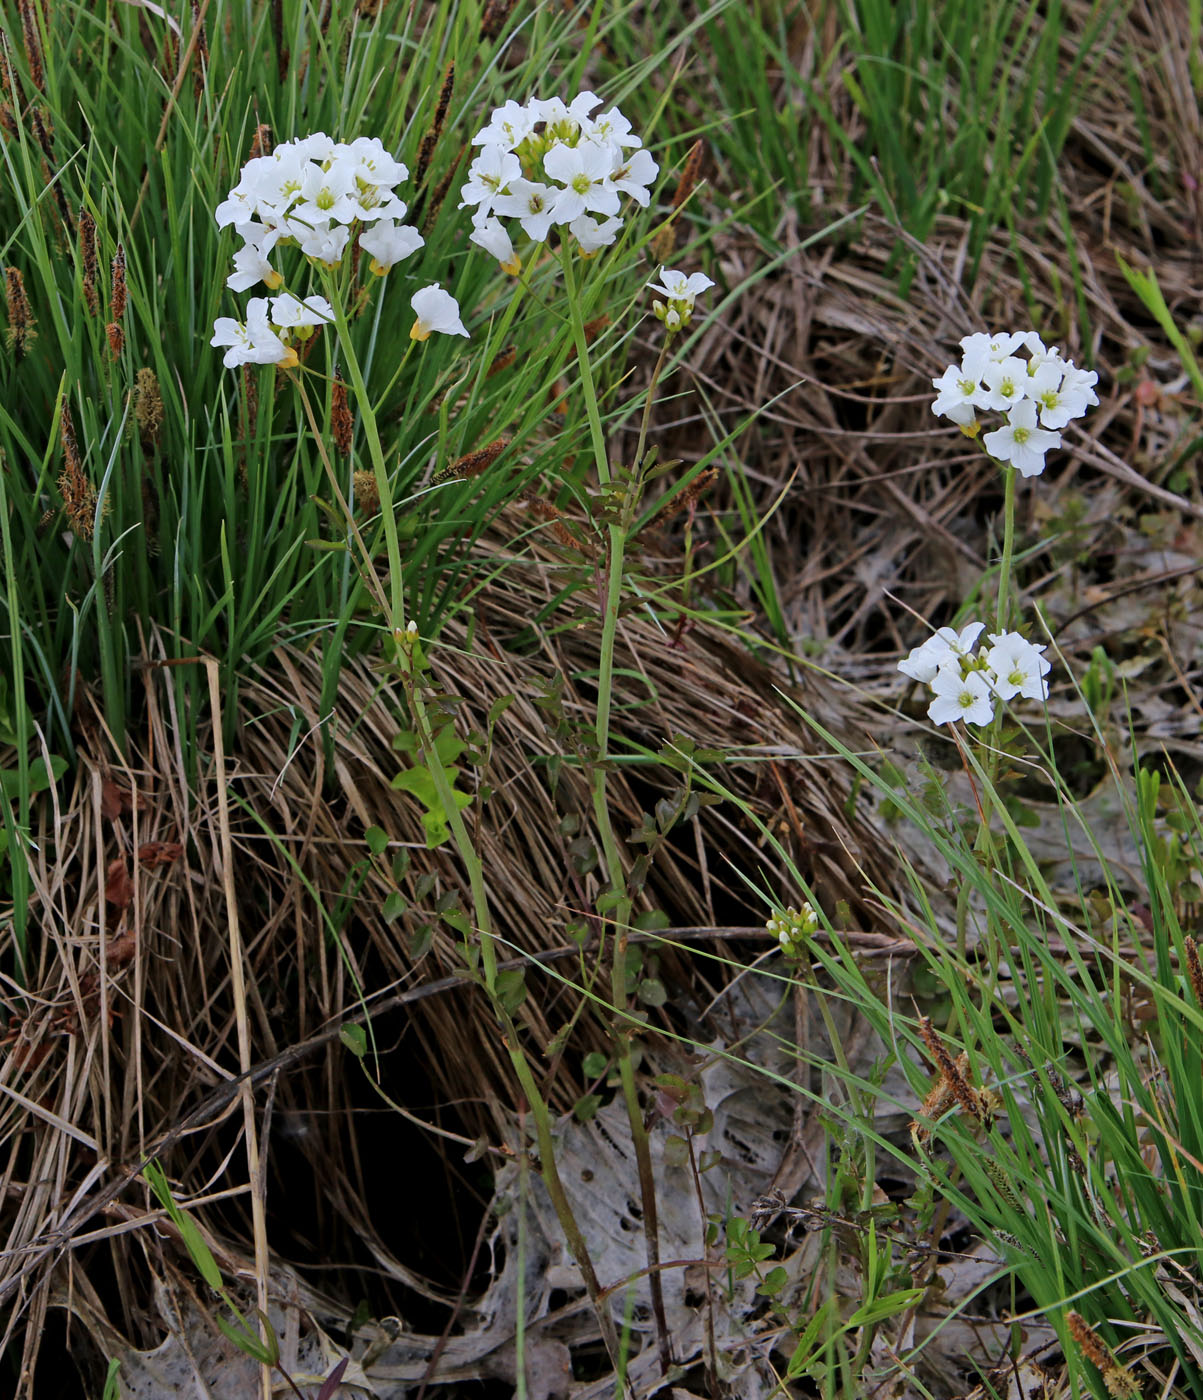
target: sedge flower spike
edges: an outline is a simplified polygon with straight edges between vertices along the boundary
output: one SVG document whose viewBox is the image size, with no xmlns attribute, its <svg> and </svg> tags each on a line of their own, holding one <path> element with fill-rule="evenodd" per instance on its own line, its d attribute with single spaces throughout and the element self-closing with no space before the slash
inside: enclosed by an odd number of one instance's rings
<svg viewBox="0 0 1203 1400">
<path fill-rule="evenodd" d="M 981 437 L 984 448 L 997 460 L 1014 466 L 1026 477 L 1042 474 L 1047 452 L 1062 445 L 1058 431 L 1099 401 L 1094 391 L 1097 373 L 1079 369 L 1055 347 L 1048 348 L 1035 331 L 994 334 L 975 333 L 961 339 L 962 360 L 931 381 L 937 393 L 932 412 L 957 424 L 967 436 L 977 435 L 981 410 L 1005 413 L 1006 423 Z"/>
</svg>

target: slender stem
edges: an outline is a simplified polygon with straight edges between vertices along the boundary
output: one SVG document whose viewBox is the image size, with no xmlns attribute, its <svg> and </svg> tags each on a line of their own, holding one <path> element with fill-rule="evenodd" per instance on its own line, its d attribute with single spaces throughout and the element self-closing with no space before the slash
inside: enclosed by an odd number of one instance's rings
<svg viewBox="0 0 1203 1400">
<path fill-rule="evenodd" d="M 339 300 L 332 299 L 340 347 L 359 408 L 379 491 L 390 570 L 390 599 L 387 620 L 396 644 L 396 661 L 426 765 L 441 804 L 469 882 L 481 955 L 482 981 L 501 1026 L 507 1052 L 534 1119 L 543 1179 L 571 1252 L 582 1273 L 610 1358 L 617 1368 L 619 1353 L 617 1332 L 583 1236 L 558 1173 L 550 1109 L 537 1084 L 514 1023 L 497 993 L 497 954 L 482 863 L 437 750 L 433 726 L 422 695 L 421 660 L 405 630 L 401 560 L 389 480 L 376 423 L 376 417 L 352 342 L 349 324 Z"/>
<path fill-rule="evenodd" d="M 1009 463 L 1003 466 L 1005 488 L 1003 549 L 1000 563 L 996 620 L 999 633 L 1008 631 L 1009 611 L 1009 600 L 1015 528 L 1016 494 L 1017 469 Z"/>
<path fill-rule="evenodd" d="M 405 626 L 403 579 L 398 535 L 390 481 L 374 413 L 360 364 L 354 349 L 349 323 L 337 289 L 329 286 L 340 348 L 355 394 L 378 490 L 390 572 L 390 626 L 397 641 Z"/>
<path fill-rule="evenodd" d="M 655 384 L 654 378 L 646 400 L 637 457 L 632 470 L 628 496 L 617 521 L 611 519 L 608 529 L 607 573 L 600 648 L 595 736 L 598 755 L 590 775 L 593 805 L 613 899 L 610 915 L 614 928 L 611 967 L 611 999 L 616 1019 L 616 1054 L 636 1159 L 649 1267 L 649 1286 L 663 1374 L 671 1368 L 671 1349 L 664 1306 L 660 1262 L 657 1197 L 649 1140 L 639 1100 L 628 1031 L 626 959 L 632 904 L 626 885 L 621 852 L 610 815 L 607 781 L 616 635 L 624 569 L 625 547 L 639 484 L 638 478 Z M 599 483 L 609 487 L 612 477 L 595 382 L 592 374 L 571 248 L 565 242 L 561 247 L 568 304 Z M 665 358 L 663 350 L 656 371 L 657 378 Z"/>
</svg>

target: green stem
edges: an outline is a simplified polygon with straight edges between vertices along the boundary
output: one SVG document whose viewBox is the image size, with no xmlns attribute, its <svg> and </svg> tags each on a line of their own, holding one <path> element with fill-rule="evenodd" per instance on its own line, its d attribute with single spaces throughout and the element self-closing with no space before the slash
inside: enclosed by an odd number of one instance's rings
<svg viewBox="0 0 1203 1400">
<path fill-rule="evenodd" d="M 479 936 L 484 987 L 501 1025 L 506 1050 L 534 1118 L 542 1175 L 570 1250 L 581 1272 L 613 1364 L 618 1365 L 619 1349 L 617 1333 L 585 1241 L 558 1173 L 550 1109 L 539 1089 L 515 1025 L 497 993 L 497 956 L 483 867 L 437 751 L 434 731 L 421 691 L 421 664 L 405 626 L 400 552 L 390 486 L 373 407 L 351 339 L 350 328 L 340 301 L 331 297 L 340 347 L 359 409 L 378 487 L 390 568 L 390 600 L 387 621 L 396 646 L 396 661 L 424 758 L 469 881 L 475 924 Z"/>
<path fill-rule="evenodd" d="M 377 486 L 389 564 L 390 582 L 390 609 L 389 624 L 398 645 L 405 627 L 403 579 L 398 535 L 390 481 L 373 409 L 360 364 L 354 349 L 350 328 L 338 289 L 327 278 L 327 289 L 334 314 L 339 345 L 360 410 L 360 415 Z"/>
<path fill-rule="evenodd" d="M 621 852 L 611 819 L 607 788 L 616 635 L 623 578 L 626 540 L 630 528 L 655 384 L 666 357 L 663 350 L 645 404 L 637 455 L 632 470 L 628 496 L 617 521 L 612 519 L 608 527 L 607 573 L 599 661 L 596 727 L 597 757 L 591 773 L 592 801 L 613 899 L 609 912 L 614 928 L 611 968 L 611 998 L 616 1020 L 616 1052 L 620 1077 L 636 1157 L 649 1268 L 649 1286 L 663 1374 L 667 1374 L 672 1362 L 661 1280 L 656 1189 L 648 1133 L 643 1119 L 627 1030 L 623 1023 L 632 1020 L 628 1014 L 626 957 L 632 906 L 625 879 Z M 560 245 L 570 316 L 599 483 L 606 488 L 612 479 L 597 393 L 590 363 L 572 251 L 566 241 Z"/>
<path fill-rule="evenodd" d="M 1005 488 L 1003 549 L 1000 563 L 996 620 L 999 633 L 1008 631 L 1009 611 L 1009 600 L 1015 529 L 1017 468 L 1006 463 L 1003 467 Z"/>
</svg>

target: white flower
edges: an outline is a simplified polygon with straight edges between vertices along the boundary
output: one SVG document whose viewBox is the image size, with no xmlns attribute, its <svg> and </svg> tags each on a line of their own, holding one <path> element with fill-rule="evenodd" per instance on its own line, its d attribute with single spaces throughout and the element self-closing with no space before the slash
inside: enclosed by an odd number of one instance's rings
<svg viewBox="0 0 1203 1400">
<path fill-rule="evenodd" d="M 530 181 L 524 178 L 516 178 L 511 182 L 507 193 L 493 201 L 493 213 L 505 217 L 518 217 L 524 232 L 535 242 L 545 242 L 552 225 L 556 221 L 556 198 L 559 193 L 546 184 Z"/>
<path fill-rule="evenodd" d="M 515 253 L 510 237 L 498 219 L 490 218 L 482 220 L 478 219 L 473 220 L 473 230 L 469 237 L 475 243 L 496 258 L 504 272 L 516 276 L 522 267 L 521 259 Z"/>
<path fill-rule="evenodd" d="M 209 345 L 216 347 L 229 347 L 223 358 L 224 367 L 233 368 L 247 363 L 294 365 L 298 362 L 296 352 L 285 345 L 269 323 L 267 314 L 268 298 L 252 298 L 247 307 L 247 321 L 243 323 L 228 317 L 219 317 L 214 324 L 214 333 Z"/>
<path fill-rule="evenodd" d="M 411 226 L 399 225 L 390 219 L 384 219 L 359 234 L 359 245 L 371 258 L 370 269 L 375 275 L 382 276 L 394 265 L 424 246 L 424 240 L 420 233 Z"/>
<path fill-rule="evenodd" d="M 433 331 L 468 336 L 468 332 L 460 319 L 458 302 L 436 283 L 418 291 L 411 299 L 411 306 L 417 318 L 410 332 L 411 339 L 425 341 Z"/>
<path fill-rule="evenodd" d="M 488 125 L 480 130 L 472 139 L 472 144 L 498 146 L 504 151 L 513 150 L 532 132 L 540 119 L 531 107 L 509 100 L 501 107 L 494 110 Z"/>
<path fill-rule="evenodd" d="M 472 205 L 482 206 L 482 213 L 490 213 L 497 198 L 508 192 L 509 185 L 522 177 L 522 168 L 517 156 L 511 152 L 504 151 L 500 146 L 485 146 L 481 153 L 472 163 L 469 169 L 469 178 L 461 190 L 460 208 Z"/>
<path fill-rule="evenodd" d="M 341 262 L 350 238 L 350 231 L 347 225 L 343 224 L 335 227 L 319 226 L 309 230 L 297 228 L 290 231 L 298 238 L 302 252 L 308 257 L 332 267 L 336 266 Z"/>
<path fill-rule="evenodd" d="M 611 183 L 613 160 L 608 146 L 589 141 L 583 141 L 575 147 L 557 145 L 546 153 L 543 164 L 546 173 L 566 188 L 557 194 L 554 223 L 568 224 L 585 212 L 611 217 L 619 212 L 621 202 L 617 191 Z"/>
<path fill-rule="evenodd" d="M 658 166 L 648 151 L 641 148 L 633 153 L 630 158 L 614 170 L 611 175 L 611 181 L 614 189 L 621 191 L 635 200 L 641 207 L 646 208 L 650 202 L 648 188 L 658 173 Z"/>
<path fill-rule="evenodd" d="M 630 121 L 616 108 L 612 108 L 589 120 L 591 139 L 604 141 L 616 147 L 640 147 L 642 143 L 641 138 L 632 132 Z"/>
<path fill-rule="evenodd" d="M 991 647 L 985 652 L 985 662 L 991 677 L 992 686 L 999 698 L 1005 701 L 1019 695 L 1025 698 L 1043 700 L 1047 698 L 1048 688 L 1044 678 L 1051 668 L 1050 662 L 1042 655 L 1044 647 L 1035 645 L 1016 633 L 1009 632 L 1002 634 L 990 634 Z"/>
<path fill-rule="evenodd" d="M 234 272 L 227 278 L 226 285 L 235 292 L 242 292 L 262 281 L 270 288 L 278 287 L 283 281 L 282 275 L 274 269 L 258 247 L 252 243 L 248 243 L 234 254 Z"/>
<path fill-rule="evenodd" d="M 1061 439 L 1058 433 L 1036 427 L 1037 407 L 1031 399 L 1024 399 L 1012 408 L 1003 427 L 984 435 L 983 443 L 987 451 L 998 460 L 1013 463 L 1024 477 L 1039 475 L 1044 471 L 1046 452 L 1060 446 Z"/>
<path fill-rule="evenodd" d="M 583 254 L 589 255 L 613 244 L 622 225 L 621 219 L 611 218 L 599 222 L 588 215 L 582 215 L 569 224 L 569 231 L 577 241 Z"/>
<path fill-rule="evenodd" d="M 940 667 L 949 661 L 967 658 L 985 626 L 983 622 L 973 622 L 964 627 L 960 633 L 950 626 L 941 627 L 921 645 L 912 649 L 908 656 L 897 664 L 897 669 L 905 675 L 922 683 L 930 685 Z"/>
<path fill-rule="evenodd" d="M 961 426 L 967 426 L 976 422 L 976 411 L 982 397 L 982 389 L 978 379 L 970 377 L 963 368 L 950 364 L 941 377 L 932 380 L 933 387 L 939 391 L 931 409 L 937 416 L 944 416 Z"/>
<path fill-rule="evenodd" d="M 1028 389 L 1027 364 L 1022 360 L 1012 355 L 999 360 L 989 360 L 983 370 L 984 389 L 979 401 L 981 407 L 1005 411 L 1026 397 Z"/>
<path fill-rule="evenodd" d="M 587 91 L 577 95 L 567 107 L 559 97 L 541 100 L 535 99 L 530 104 L 535 112 L 537 121 L 543 121 L 550 128 L 561 126 L 567 126 L 578 130 L 589 122 L 588 114 L 600 104 L 601 99 L 591 92 Z"/>
<path fill-rule="evenodd" d="M 270 320 L 275 326 L 283 328 L 295 328 L 302 332 L 312 329 L 315 325 L 334 322 L 334 311 L 329 301 L 323 296 L 313 295 L 301 300 L 289 291 L 272 298 Z"/>
<path fill-rule="evenodd" d="M 979 670 L 963 674 L 960 661 L 952 657 L 939 668 L 931 685 L 934 697 L 928 709 L 928 717 L 937 725 L 961 719 L 979 726 L 987 724 L 993 719 L 993 704 L 989 682 Z"/>
<path fill-rule="evenodd" d="M 978 332 L 965 337 L 960 342 L 963 353 L 962 363 L 967 376 L 980 379 L 983 375 L 986 364 L 1009 357 L 1024 342 L 1020 333 L 993 335 Z"/>
<path fill-rule="evenodd" d="M 1059 428 L 1071 419 L 1084 416 L 1087 406 L 1098 406 L 1099 400 L 1093 389 L 1098 377 L 1097 372 L 1078 369 L 1071 360 L 1065 367 L 1065 372 L 1059 390 L 1059 404 L 1057 410 L 1049 417 L 1056 417 L 1058 421 L 1049 421 L 1042 412 L 1041 420 L 1045 427 Z"/>
<path fill-rule="evenodd" d="M 660 281 L 647 284 L 652 290 L 662 292 L 669 300 L 667 306 L 658 300 L 653 301 L 653 309 L 657 317 L 663 321 L 669 331 L 677 330 L 688 323 L 692 316 L 697 296 L 714 285 L 713 281 L 701 273 L 687 274 L 675 269 L 668 269 L 662 266 L 658 273 Z"/>
<path fill-rule="evenodd" d="M 354 176 L 354 167 L 346 160 L 337 160 L 327 169 L 312 163 L 307 166 L 301 182 L 300 201 L 290 212 L 290 219 L 315 227 L 328 222 L 349 224 L 357 217 L 356 196 L 358 192 Z"/>
<path fill-rule="evenodd" d="M 378 138 L 361 137 L 352 141 L 347 148 L 348 154 L 354 158 L 353 173 L 355 179 L 365 184 L 392 187 L 408 178 L 408 170 L 404 164 L 395 160 Z"/>
</svg>

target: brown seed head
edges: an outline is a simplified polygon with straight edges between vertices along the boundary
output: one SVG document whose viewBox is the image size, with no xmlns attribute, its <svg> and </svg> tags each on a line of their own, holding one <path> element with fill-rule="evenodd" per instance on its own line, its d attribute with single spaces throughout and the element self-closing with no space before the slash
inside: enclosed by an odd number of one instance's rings
<svg viewBox="0 0 1203 1400">
<path fill-rule="evenodd" d="M 1190 983 L 1196 999 L 1200 1006 L 1203 1007 L 1203 971 L 1196 942 L 1191 935 L 1185 935 L 1184 942 Z"/>
<path fill-rule="evenodd" d="M 353 494 L 355 507 L 363 516 L 371 518 L 380 511 L 380 499 L 378 486 L 373 472 L 369 470 L 361 470 L 353 473 Z"/>
<path fill-rule="evenodd" d="M 209 64 L 209 53 L 204 22 L 199 7 L 194 1 L 192 8 L 193 27 L 196 37 L 193 58 L 194 95 L 198 104 L 204 97 L 206 74 Z"/>
<path fill-rule="evenodd" d="M 58 486 L 64 502 L 65 512 L 73 532 L 82 539 L 91 539 L 94 532 L 97 492 L 82 470 L 70 407 L 64 398 L 60 416 L 60 434 L 64 455 L 64 465 L 58 479 Z"/>
<path fill-rule="evenodd" d="M 120 322 L 123 318 L 126 307 L 127 296 L 126 277 L 126 260 L 123 245 L 119 243 L 111 265 L 110 302 L 110 316 L 113 321 Z"/>
<path fill-rule="evenodd" d="M 444 122 L 453 90 L 455 66 L 453 61 L 447 67 L 431 123 L 421 141 L 413 179 L 415 187 L 420 186 L 423 182 L 442 131 Z"/>
<path fill-rule="evenodd" d="M 1100 1371 L 1108 1393 L 1118 1400 L 1137 1400 L 1141 1392 L 1139 1383 L 1126 1366 L 1120 1363 L 1102 1340 L 1079 1313 L 1071 1310 L 1066 1315 L 1066 1322 L 1072 1337 L 1085 1357 Z"/>
<path fill-rule="evenodd" d="M 244 393 L 244 412 L 243 435 L 244 439 L 248 439 L 253 431 L 258 416 L 258 381 L 250 365 L 242 365 L 242 381 Z"/>
<path fill-rule="evenodd" d="M 344 457 L 350 457 L 353 439 L 353 418 L 349 407 L 346 383 L 336 371 L 333 382 L 331 400 L 331 429 L 336 451 Z"/>
<path fill-rule="evenodd" d="M 0 96 L 8 102 L 14 100 L 14 93 L 15 79 L 12 69 L 12 60 L 8 36 L 6 31 L 0 28 Z"/>
<path fill-rule="evenodd" d="M 547 523 L 558 541 L 564 546 L 587 557 L 595 557 L 596 551 L 591 543 L 581 538 L 568 526 L 562 512 L 551 503 L 534 497 L 526 497 L 520 502 L 536 520 Z"/>
<path fill-rule="evenodd" d="M 488 0 L 481 20 L 480 35 L 483 40 L 495 40 L 503 30 L 513 8 L 514 0 Z"/>
<path fill-rule="evenodd" d="M 262 157 L 270 154 L 272 149 L 271 128 L 266 124 L 258 124 L 256 128 L 248 154 L 248 161 Z"/>
<path fill-rule="evenodd" d="M 118 360 L 122 353 L 125 342 L 125 331 L 119 322 L 113 321 L 106 324 L 106 335 L 112 359 Z"/>
<path fill-rule="evenodd" d="M 456 171 L 468 149 L 466 143 L 457 154 L 451 165 L 432 193 L 429 208 L 425 216 L 424 230 L 428 232 L 437 219 L 440 210 Z"/>
<path fill-rule="evenodd" d="M 970 1087 L 964 1074 L 952 1060 L 936 1032 L 929 1018 L 920 1017 L 920 1032 L 936 1064 L 962 1109 L 966 1114 L 985 1126 L 989 1126 L 986 1106 L 981 1096 Z"/>
<path fill-rule="evenodd" d="M 98 299 L 96 287 L 97 266 L 96 233 L 95 219 L 85 207 L 81 207 L 78 219 L 78 243 L 84 296 L 89 316 L 98 315 Z"/>
<path fill-rule="evenodd" d="M 23 42 L 32 83 L 40 91 L 44 92 L 44 75 L 41 43 L 36 14 L 32 0 L 19 0 L 18 7 L 21 21 Z"/>
<path fill-rule="evenodd" d="M 151 452 L 159 442 L 164 415 L 164 407 L 157 378 L 152 368 L 144 367 L 136 373 L 134 392 L 134 412 L 139 431 L 140 441 L 145 451 Z"/>
<path fill-rule="evenodd" d="M 510 346 L 501 351 L 494 359 L 486 372 L 486 379 L 511 367 L 516 362 L 518 350 L 516 346 Z"/>
<path fill-rule="evenodd" d="M 704 151 L 703 142 L 699 139 L 691 148 L 686 158 L 671 204 L 674 216 L 686 202 L 696 187 L 700 175 Z M 672 257 L 676 247 L 677 235 L 677 219 L 671 218 L 658 232 L 652 242 L 652 251 L 656 260 L 662 264 L 667 263 Z"/>
<path fill-rule="evenodd" d="M 13 265 L 5 269 L 5 289 L 8 326 L 6 334 L 7 348 L 14 353 L 18 361 L 24 356 L 30 343 L 36 336 L 36 325 L 25 290 L 21 271 Z"/>
<path fill-rule="evenodd" d="M 435 485 L 451 479 L 468 479 L 478 476 L 491 466 L 510 444 L 511 438 L 501 438 L 483 448 L 463 456 L 442 468 L 431 478 Z"/>
</svg>

